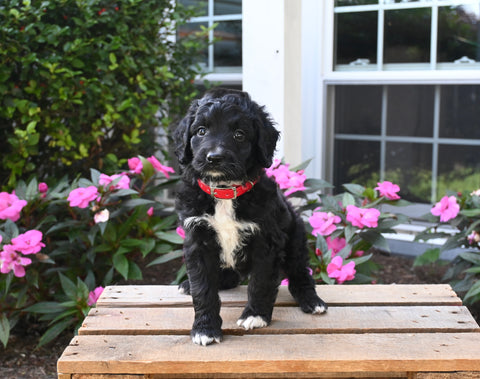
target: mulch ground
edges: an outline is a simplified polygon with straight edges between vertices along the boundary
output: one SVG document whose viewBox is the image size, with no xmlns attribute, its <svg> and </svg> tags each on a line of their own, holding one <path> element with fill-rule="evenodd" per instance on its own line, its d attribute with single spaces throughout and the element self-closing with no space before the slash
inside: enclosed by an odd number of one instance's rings
<svg viewBox="0 0 480 379">
<path fill-rule="evenodd" d="M 57 378 L 56 362 L 73 336 L 72 333 L 64 333 L 53 342 L 44 347 L 35 350 L 35 344 L 42 332 L 38 324 L 25 322 L 13 329 L 11 338 L 6 349 L 0 346 L 0 378 L 9 379 L 32 379 Z M 411 258 L 387 255 L 376 251 L 373 261 L 381 266 L 377 273 L 377 283 L 389 284 L 393 283 L 400 284 L 432 284 L 441 283 L 441 279 L 446 269 L 444 266 L 432 266 L 416 268 L 412 267 L 413 262 Z M 174 280 L 179 261 L 164 265 L 155 266 L 144 271 L 144 280 L 135 284 L 168 284 Z M 480 306 L 470 310 L 479 323 Z"/>
</svg>

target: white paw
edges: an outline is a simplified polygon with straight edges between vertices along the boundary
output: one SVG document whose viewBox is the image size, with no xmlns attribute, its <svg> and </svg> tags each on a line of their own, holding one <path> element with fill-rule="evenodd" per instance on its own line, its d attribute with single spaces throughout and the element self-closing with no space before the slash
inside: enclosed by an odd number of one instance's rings
<svg viewBox="0 0 480 379">
<path fill-rule="evenodd" d="M 313 314 L 321 314 L 326 312 L 327 308 L 323 305 L 318 305 L 318 307 L 317 305 L 312 313 Z"/>
<path fill-rule="evenodd" d="M 250 316 L 246 319 L 240 319 L 237 321 L 237 325 L 241 327 L 245 328 L 245 330 L 250 330 L 250 329 L 266 327 L 269 324 L 260 316 Z"/>
<path fill-rule="evenodd" d="M 179 294 L 186 295 L 187 295 L 187 294 L 183 287 L 179 286 L 178 289 Z"/>
<path fill-rule="evenodd" d="M 192 341 L 196 344 L 199 345 L 206 346 L 214 342 L 219 343 L 222 341 L 218 338 L 208 336 L 203 334 L 197 333 L 192 337 Z"/>
</svg>

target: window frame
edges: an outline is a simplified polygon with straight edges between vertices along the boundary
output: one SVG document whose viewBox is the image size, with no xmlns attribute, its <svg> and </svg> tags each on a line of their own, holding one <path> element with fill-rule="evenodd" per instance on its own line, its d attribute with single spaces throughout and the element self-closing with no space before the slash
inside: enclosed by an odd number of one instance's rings
<svg viewBox="0 0 480 379">
<path fill-rule="evenodd" d="M 196 84 L 202 84 L 204 80 L 215 82 L 221 82 L 224 84 L 241 85 L 243 80 L 242 67 L 241 65 L 238 72 L 215 72 L 214 59 L 214 45 L 209 43 L 208 50 L 208 59 L 207 66 L 205 71 L 206 73 L 201 79 L 196 81 Z M 203 16 L 193 17 L 189 20 L 189 23 L 206 23 L 210 29 L 215 22 L 232 21 L 241 21 L 243 30 L 243 18 L 242 13 L 223 15 L 214 15 L 214 4 L 215 0 L 208 0 L 207 15 Z M 209 30 L 209 41 L 213 41 L 214 35 L 213 30 Z"/>
<path fill-rule="evenodd" d="M 323 7 L 319 9 L 321 17 L 324 21 L 322 31 L 323 53 L 319 62 L 322 68 L 317 83 L 322 90 L 318 100 L 322 105 L 316 117 L 321 121 L 323 133 L 315 140 L 323 143 L 323 156 L 317 159 L 315 176 L 319 175 L 329 181 L 333 181 L 334 151 L 335 134 L 334 127 L 334 88 L 338 85 L 378 85 L 382 86 L 395 85 L 435 85 L 435 114 L 439 114 L 439 86 L 449 84 L 460 85 L 464 84 L 473 85 L 480 85 L 480 69 L 476 68 L 469 69 L 464 66 L 457 70 L 443 70 L 439 69 L 431 63 L 429 70 L 383 70 L 383 51 L 377 53 L 377 57 L 382 54 L 382 59 L 377 59 L 377 70 L 339 71 L 334 69 L 335 21 L 335 11 L 334 0 L 330 0 L 325 3 Z M 436 0 L 402 3 L 386 4 L 381 0 L 382 4 L 341 7 L 343 11 L 361 8 L 367 10 L 409 9 L 419 7 L 435 7 L 451 5 L 480 4 L 477 0 L 456 1 L 452 0 Z M 438 159 L 438 146 L 446 140 L 438 138 L 438 120 L 434 120 L 434 127 L 437 134 L 428 139 L 433 148 L 432 159 Z M 420 141 L 423 137 L 406 137 L 378 136 L 384 150 L 387 141 L 392 142 L 414 138 Z M 436 190 L 437 160 L 431 170 L 435 177 L 432 181 L 432 199 Z M 461 142 L 449 138 L 448 142 Z M 380 163 L 385 162 L 384 152 Z M 315 149 L 305 148 L 307 152 Z M 434 52 L 436 64 L 436 46 Z M 381 169 L 380 176 L 385 172 Z M 386 128 L 382 124 L 382 131 Z M 382 109 L 386 105 L 382 103 Z"/>
</svg>

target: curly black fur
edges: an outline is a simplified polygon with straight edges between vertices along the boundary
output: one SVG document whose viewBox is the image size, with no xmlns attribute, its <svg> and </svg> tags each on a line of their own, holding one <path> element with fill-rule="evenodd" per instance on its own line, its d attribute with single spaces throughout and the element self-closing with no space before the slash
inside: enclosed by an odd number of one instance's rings
<svg viewBox="0 0 480 379">
<path fill-rule="evenodd" d="M 195 318 L 191 334 L 194 342 L 203 345 L 222 340 L 219 290 L 236 287 L 242 278 L 249 277 L 248 303 L 239 319 L 239 325 L 247 329 L 265 326 L 270 323 L 280 280 L 280 271 L 284 272 L 289 280 L 289 290 L 304 312 L 311 313 L 323 313 L 327 307 L 316 294 L 314 281 L 307 271 L 308 255 L 304 226 L 274 181 L 265 175 L 264 169 L 271 165 L 276 143 L 279 135 L 265 109 L 254 102 L 247 93 L 233 90 L 217 89 L 206 93 L 201 99 L 193 102 L 174 134 L 175 150 L 182 172 L 182 181 L 177 193 L 176 206 L 180 221 L 186 232 L 184 247 L 185 260 L 189 279 L 180 286 L 181 291 L 192 294 Z M 258 180 L 253 189 L 234 200 L 216 199 L 202 191 L 196 182 L 199 178 L 205 182 L 215 186 L 238 184 Z"/>
</svg>

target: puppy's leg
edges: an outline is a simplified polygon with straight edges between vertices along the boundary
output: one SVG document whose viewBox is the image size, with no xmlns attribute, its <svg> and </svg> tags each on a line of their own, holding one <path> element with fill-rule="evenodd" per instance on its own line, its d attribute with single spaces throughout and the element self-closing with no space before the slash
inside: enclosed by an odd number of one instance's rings
<svg viewBox="0 0 480 379">
<path fill-rule="evenodd" d="M 220 316 L 220 299 L 218 294 L 219 282 L 219 247 L 215 240 L 214 232 L 206 227 L 198 226 L 186 232 L 184 247 L 186 268 L 189 279 L 189 289 L 192 296 L 193 304 L 195 312 L 195 318 L 191 332 L 191 336 L 194 343 L 205 346 L 214 342 L 219 342 L 223 339 L 221 330 L 222 320 Z"/>
<path fill-rule="evenodd" d="M 248 302 L 242 314 L 236 324 L 246 329 L 246 330 L 268 326 L 271 322 L 273 309 L 278 291 L 279 277 L 279 272 L 278 267 L 272 262 L 258 261 L 253 263 L 253 269 L 251 272 L 248 287 Z"/>
<path fill-rule="evenodd" d="M 305 230 L 302 221 L 297 218 L 295 232 L 290 235 L 290 239 L 287 245 L 286 257 L 282 268 L 286 274 L 289 281 L 289 291 L 302 309 L 306 313 L 320 314 L 326 312 L 328 307 L 318 296 L 316 292 L 314 280 L 308 270 L 308 251 Z"/>
</svg>

